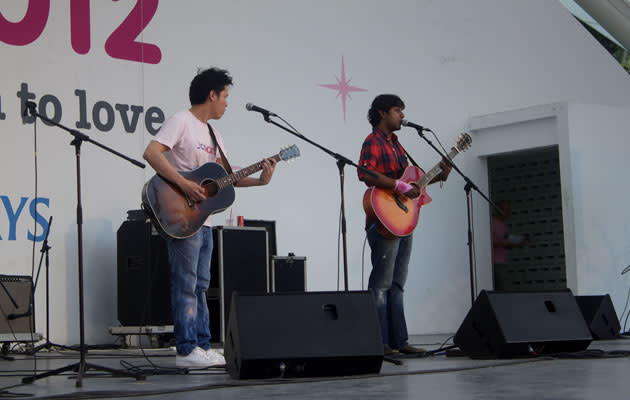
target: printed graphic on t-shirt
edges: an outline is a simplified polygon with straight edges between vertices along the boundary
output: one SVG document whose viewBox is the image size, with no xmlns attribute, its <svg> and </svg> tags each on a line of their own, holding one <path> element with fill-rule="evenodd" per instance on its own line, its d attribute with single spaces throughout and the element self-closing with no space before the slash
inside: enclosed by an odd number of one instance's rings
<svg viewBox="0 0 630 400">
<path fill-rule="evenodd" d="M 199 150 L 201 150 L 211 155 L 215 155 L 216 153 L 216 149 L 201 142 L 200 141 L 196 149 Z"/>
</svg>

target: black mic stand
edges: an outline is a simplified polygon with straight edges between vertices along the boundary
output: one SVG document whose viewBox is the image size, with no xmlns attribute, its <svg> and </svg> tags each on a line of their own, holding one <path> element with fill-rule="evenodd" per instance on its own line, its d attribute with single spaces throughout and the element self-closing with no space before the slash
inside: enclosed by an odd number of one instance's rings
<svg viewBox="0 0 630 400">
<path fill-rule="evenodd" d="M 46 342 L 43 344 L 35 347 L 28 352 L 29 355 L 33 355 L 42 349 L 46 349 L 50 350 L 52 347 L 69 350 L 77 350 L 69 346 L 66 346 L 54 343 L 50 341 L 50 333 L 49 329 L 50 325 L 49 308 L 50 305 L 49 300 L 50 287 L 49 286 L 49 251 L 51 248 L 48 244 L 48 240 L 53 218 L 51 215 L 48 222 L 48 226 L 45 237 L 42 244 L 41 253 L 36 278 L 33 287 L 33 299 L 34 299 L 43 259 L 45 258 L 45 268 L 46 290 Z"/>
<path fill-rule="evenodd" d="M 113 154 L 126 160 L 139 167 L 144 168 L 145 165 L 91 139 L 86 135 L 81 133 L 76 130 L 68 128 L 40 114 L 35 110 L 36 104 L 27 100 L 24 106 L 32 116 L 66 131 L 74 137 L 70 144 L 75 147 L 76 169 L 77 197 L 78 269 L 79 307 L 80 339 L 80 347 L 79 345 L 80 358 L 79 362 L 70 364 L 64 367 L 27 377 L 22 379 L 22 383 L 31 383 L 38 379 L 60 374 L 67 371 L 72 371 L 77 373 L 76 387 L 82 387 L 82 379 L 87 369 L 108 372 L 115 376 L 130 377 L 136 378 L 136 380 L 144 380 L 145 376 L 139 373 L 134 373 L 115 369 L 86 362 L 87 347 L 85 343 L 84 328 L 84 302 L 83 279 L 83 242 L 82 221 L 83 223 L 81 196 L 81 188 L 80 147 L 83 142 L 89 142 Z"/>
<path fill-rule="evenodd" d="M 412 126 L 416 130 L 419 136 L 427 142 L 442 158 L 448 164 L 465 180 L 466 184 L 464 188 L 466 196 L 467 212 L 467 242 L 469 258 L 470 279 L 471 305 L 474 304 L 476 292 L 475 276 L 476 272 L 474 261 L 473 243 L 472 208 L 471 189 L 473 189 L 479 193 L 490 205 L 502 215 L 504 215 L 499 208 L 483 193 L 479 189 L 451 160 L 448 156 L 444 155 L 422 132 L 425 128 Z"/>
<path fill-rule="evenodd" d="M 352 161 L 345 157 L 328 149 L 325 147 L 305 137 L 294 128 L 290 129 L 270 119 L 270 113 L 266 112 L 262 112 L 265 121 L 274 125 L 286 131 L 303 140 L 320 149 L 335 159 L 339 170 L 341 203 L 341 225 L 343 250 L 344 276 L 344 290 L 348 291 L 348 275 L 347 246 L 346 223 L 344 192 L 344 168 L 346 164 L 353 166 L 358 169 L 362 170 L 371 175 L 375 175 L 372 172 L 365 168 L 358 165 Z M 286 123 L 282 118 L 274 114 L 277 117 L 281 119 Z"/>
</svg>

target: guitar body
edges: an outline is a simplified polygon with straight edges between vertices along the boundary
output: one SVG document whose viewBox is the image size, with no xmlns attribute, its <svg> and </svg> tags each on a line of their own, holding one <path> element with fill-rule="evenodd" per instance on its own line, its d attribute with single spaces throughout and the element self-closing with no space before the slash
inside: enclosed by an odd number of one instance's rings
<svg viewBox="0 0 630 400">
<path fill-rule="evenodd" d="M 211 193 L 203 202 L 190 202 L 181 190 L 175 185 L 165 180 L 160 175 L 154 175 L 144 186 L 142 192 L 142 199 L 143 207 L 150 217 L 155 227 L 161 235 L 179 239 L 190 237 L 201 228 L 209 216 L 227 209 L 235 201 L 235 192 L 232 185 L 228 185 L 215 193 Z M 216 163 L 207 163 L 192 171 L 180 172 L 184 177 L 206 187 L 212 187 L 211 182 L 228 175 L 222 166 Z"/>
<path fill-rule="evenodd" d="M 367 218 L 379 221 L 376 228 L 382 235 L 390 238 L 407 236 L 411 234 L 417 225 L 419 218 L 420 210 L 423 205 L 432 201 L 431 197 L 426 193 L 426 187 L 421 187 L 421 195 L 413 200 L 393 190 L 374 187 L 367 189 L 363 198 L 363 205 Z M 417 182 L 424 176 L 424 172 L 420 169 L 414 166 L 408 166 L 400 179 L 406 183 Z"/>
</svg>

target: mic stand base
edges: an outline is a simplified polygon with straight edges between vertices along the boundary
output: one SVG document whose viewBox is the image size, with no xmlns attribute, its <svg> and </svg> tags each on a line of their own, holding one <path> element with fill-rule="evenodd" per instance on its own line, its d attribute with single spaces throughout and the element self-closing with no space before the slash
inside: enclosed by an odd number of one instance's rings
<svg viewBox="0 0 630 400">
<path fill-rule="evenodd" d="M 28 352 L 25 354 L 30 355 L 34 355 L 38 352 L 44 349 L 49 350 L 53 348 L 57 349 L 68 350 L 77 351 L 78 349 L 73 347 L 59 344 L 50 341 L 46 337 L 46 342 L 40 345 L 36 346 Z"/>
<path fill-rule="evenodd" d="M 145 376 L 139 373 L 133 373 L 88 363 L 83 360 L 82 361 L 57 369 L 49 371 L 44 373 L 26 377 L 22 379 L 22 383 L 27 384 L 32 383 L 36 380 L 47 377 L 61 374 L 68 371 L 72 371 L 78 374 L 77 376 L 76 387 L 82 387 L 82 377 L 84 376 L 85 372 L 91 369 L 93 370 L 111 373 L 114 377 L 127 377 L 134 378 L 137 380 L 146 380 Z"/>
</svg>

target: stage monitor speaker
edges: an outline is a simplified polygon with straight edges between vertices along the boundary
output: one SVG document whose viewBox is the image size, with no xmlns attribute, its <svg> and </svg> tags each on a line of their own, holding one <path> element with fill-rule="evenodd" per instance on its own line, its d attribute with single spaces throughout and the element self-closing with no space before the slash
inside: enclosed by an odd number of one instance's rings
<svg viewBox="0 0 630 400">
<path fill-rule="evenodd" d="M 577 302 L 594 339 L 599 340 L 616 339 L 619 335 L 621 327 L 611 299 L 609 294 L 604 295 L 584 296 L 576 296 Z"/>
<path fill-rule="evenodd" d="M 337 376 L 358 374 L 379 373 L 383 359 L 383 347 L 374 300 L 370 292 L 321 292 L 266 294 L 247 294 L 233 293 L 228 329 L 225 345 L 225 355 L 228 371 L 232 377 L 240 379 L 300 376 Z"/>
<path fill-rule="evenodd" d="M 123 326 L 172 325 L 172 317 L 170 295 L 170 267 L 166 242 L 163 238 L 153 231 L 150 221 L 144 220 L 125 220 L 117 231 L 117 256 L 118 320 Z"/>
<path fill-rule="evenodd" d="M 35 333 L 35 323 L 32 293 L 33 289 L 33 284 L 30 276 L 7 275 L 0 275 L 0 334 Z"/>
<path fill-rule="evenodd" d="M 486 291 L 481 292 L 456 333 L 454 342 L 463 352 L 472 357 L 500 357 L 523 356 L 539 353 L 573 352 L 585 350 L 593 339 L 572 292 L 568 290 L 530 292 Z"/>
</svg>

